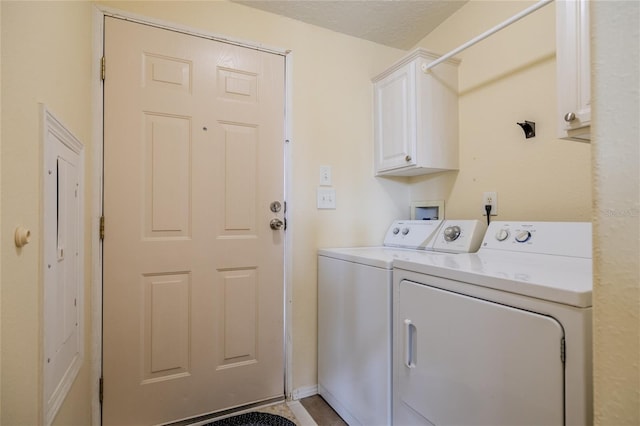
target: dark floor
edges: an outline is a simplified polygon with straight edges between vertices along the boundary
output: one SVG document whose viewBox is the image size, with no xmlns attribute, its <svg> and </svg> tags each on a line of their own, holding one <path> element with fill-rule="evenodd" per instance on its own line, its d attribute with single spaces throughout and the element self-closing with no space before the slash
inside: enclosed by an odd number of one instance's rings
<svg viewBox="0 0 640 426">
<path fill-rule="evenodd" d="M 300 399 L 299 401 L 319 426 L 348 426 L 342 419 L 326 402 L 320 395 L 313 395 L 313 396 Z"/>
</svg>

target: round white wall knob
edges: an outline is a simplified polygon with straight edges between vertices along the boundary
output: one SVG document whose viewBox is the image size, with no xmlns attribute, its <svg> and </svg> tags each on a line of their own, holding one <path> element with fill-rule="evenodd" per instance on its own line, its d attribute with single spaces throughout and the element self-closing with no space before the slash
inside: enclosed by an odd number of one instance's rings
<svg viewBox="0 0 640 426">
<path fill-rule="evenodd" d="M 29 243 L 31 233 L 29 229 L 27 229 L 22 226 L 18 226 L 15 231 L 15 243 L 18 248 L 22 247 Z"/>
</svg>

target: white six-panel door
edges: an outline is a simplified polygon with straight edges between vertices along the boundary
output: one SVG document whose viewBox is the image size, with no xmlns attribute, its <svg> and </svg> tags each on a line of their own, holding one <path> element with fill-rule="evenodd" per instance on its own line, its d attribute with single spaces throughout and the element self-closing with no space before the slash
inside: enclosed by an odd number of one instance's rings
<svg viewBox="0 0 640 426">
<path fill-rule="evenodd" d="M 269 221 L 284 214 L 269 210 L 271 201 L 283 201 L 284 57 L 113 18 L 105 18 L 105 80 L 104 199 L 105 232 L 104 245 L 104 345 L 103 364 L 104 385 L 103 424 L 158 424 L 284 396 L 283 343 L 283 274 L 284 230 L 271 230 Z"/>
</svg>

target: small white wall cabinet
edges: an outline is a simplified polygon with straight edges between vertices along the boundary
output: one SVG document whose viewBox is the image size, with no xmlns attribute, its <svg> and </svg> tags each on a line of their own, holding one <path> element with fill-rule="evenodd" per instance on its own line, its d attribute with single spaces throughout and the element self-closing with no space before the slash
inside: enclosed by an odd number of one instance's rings
<svg viewBox="0 0 640 426">
<path fill-rule="evenodd" d="M 43 264 L 44 278 L 44 307 L 43 402 L 44 424 L 50 426 L 76 377 L 83 361 L 83 253 L 82 249 L 83 233 L 82 197 L 83 185 L 83 145 L 42 105 L 41 113 L 44 160 L 43 180 L 44 194 Z"/>
<path fill-rule="evenodd" d="M 557 113 L 557 133 L 559 138 L 586 141 L 590 140 L 591 101 L 590 86 L 590 57 L 589 0 L 564 0 L 555 2 L 556 10 L 556 51 L 558 108 Z"/>
<path fill-rule="evenodd" d="M 426 72 L 422 71 L 421 66 L 435 60 L 439 56 L 422 49 L 417 49 L 396 63 L 384 72 L 373 78 L 374 104 L 375 174 L 379 176 L 412 176 L 458 169 L 458 60 L 448 60 Z"/>
</svg>

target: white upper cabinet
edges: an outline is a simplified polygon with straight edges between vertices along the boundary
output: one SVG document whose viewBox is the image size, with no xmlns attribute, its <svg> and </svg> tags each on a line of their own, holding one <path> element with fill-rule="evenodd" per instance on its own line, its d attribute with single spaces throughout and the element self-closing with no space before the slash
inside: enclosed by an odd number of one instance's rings
<svg viewBox="0 0 640 426">
<path fill-rule="evenodd" d="M 422 71 L 421 66 L 436 60 L 438 56 L 423 49 L 417 49 L 384 72 L 373 78 L 374 100 L 375 175 L 411 176 L 458 169 L 458 60 L 448 60 L 426 72 Z"/>
<path fill-rule="evenodd" d="M 557 112 L 558 138 L 586 141 L 590 140 L 591 101 L 590 86 L 590 48 L 589 25 L 589 0 L 564 0 L 556 2 L 556 45 L 558 108 Z"/>
</svg>

